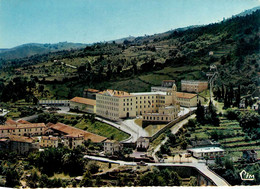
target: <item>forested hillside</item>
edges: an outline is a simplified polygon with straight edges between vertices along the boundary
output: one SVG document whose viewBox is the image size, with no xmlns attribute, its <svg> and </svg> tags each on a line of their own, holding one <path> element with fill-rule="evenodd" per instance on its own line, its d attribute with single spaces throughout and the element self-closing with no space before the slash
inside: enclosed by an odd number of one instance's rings
<svg viewBox="0 0 260 189">
<path fill-rule="evenodd" d="M 151 86 L 160 85 L 162 79 L 176 79 L 178 88 L 180 88 L 180 79 L 196 79 L 207 80 L 206 74 L 209 70 L 209 65 L 216 64 L 219 73 L 216 83 L 215 91 L 225 88 L 230 86 L 240 88 L 242 95 L 250 94 L 256 89 L 259 84 L 260 65 L 259 52 L 259 39 L 260 11 L 256 10 L 253 14 L 240 17 L 236 17 L 217 23 L 199 27 L 194 27 L 184 30 L 177 30 L 155 35 L 133 38 L 130 40 L 125 40 L 121 43 L 112 42 L 110 43 L 97 43 L 78 50 L 66 50 L 39 55 L 35 55 L 27 58 L 8 60 L 1 59 L 1 84 L 0 93 L 5 96 L 11 91 L 12 87 L 16 85 L 14 77 L 22 77 L 35 83 L 35 88 L 42 86 L 38 93 L 30 94 L 40 98 L 53 98 L 66 99 L 75 96 L 81 96 L 84 88 L 96 88 L 101 90 L 107 88 L 131 91 L 149 91 Z"/>
</svg>

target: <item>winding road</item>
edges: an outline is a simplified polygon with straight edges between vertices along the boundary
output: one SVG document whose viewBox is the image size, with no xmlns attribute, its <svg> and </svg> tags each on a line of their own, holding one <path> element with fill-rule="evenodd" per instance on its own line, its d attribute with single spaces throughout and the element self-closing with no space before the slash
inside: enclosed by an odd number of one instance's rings
<svg viewBox="0 0 260 189">
<path fill-rule="evenodd" d="M 202 173 L 211 180 L 218 186 L 230 186 L 227 181 L 226 181 L 221 177 L 208 168 L 205 163 L 147 163 L 147 166 L 167 166 L 186 167 L 190 167 L 195 168 L 200 172 Z M 128 162 L 120 160 L 111 160 L 107 158 L 85 155 L 84 158 L 93 160 L 105 162 L 118 164 L 122 165 L 126 165 L 137 166 L 137 163 L 135 162 Z"/>
</svg>

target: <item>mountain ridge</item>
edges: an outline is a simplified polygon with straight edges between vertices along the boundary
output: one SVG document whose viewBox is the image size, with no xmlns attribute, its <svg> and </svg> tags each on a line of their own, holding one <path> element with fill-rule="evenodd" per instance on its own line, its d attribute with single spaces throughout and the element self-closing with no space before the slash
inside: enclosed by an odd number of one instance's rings
<svg viewBox="0 0 260 189">
<path fill-rule="evenodd" d="M 57 51 L 75 49 L 84 48 L 88 45 L 86 44 L 80 43 L 64 42 L 60 42 L 58 43 L 52 43 L 54 44 L 48 43 L 43 43 L 45 44 L 39 43 L 28 43 L 24 44 L 11 48 L 4 48 L 0 49 L 0 58 L 8 60 L 11 59 L 15 59 L 27 57 L 32 56 L 38 54 L 43 54 L 51 52 L 55 52 Z"/>
<path fill-rule="evenodd" d="M 39 54 L 38 55 L 65 50 L 76 49 L 84 48 L 89 45 L 97 44 L 98 43 L 86 44 L 82 43 L 64 42 L 61 42 L 57 43 L 52 43 L 54 44 L 47 43 L 41 44 L 43 43 L 28 43 L 24 44 L 11 48 L 0 48 L 0 59 L 8 60 L 28 57 Z M 133 41 L 142 39 L 144 40 L 148 37 L 152 38 L 158 36 L 167 36 L 171 34 L 176 31 L 179 32 L 179 31 L 183 31 L 203 26 L 204 25 L 192 25 L 190 26 L 173 29 L 165 32 L 151 35 L 140 36 L 136 37 L 130 35 L 129 37 L 125 37 L 118 39 L 106 41 L 104 42 L 109 43 L 113 43 L 113 42 L 121 44 L 128 41 Z M 246 10 L 238 14 L 224 20 L 222 21 L 226 21 L 232 18 L 241 16 L 245 16 L 251 14 L 255 11 L 259 9 L 260 9 L 260 5 L 251 9 Z"/>
</svg>

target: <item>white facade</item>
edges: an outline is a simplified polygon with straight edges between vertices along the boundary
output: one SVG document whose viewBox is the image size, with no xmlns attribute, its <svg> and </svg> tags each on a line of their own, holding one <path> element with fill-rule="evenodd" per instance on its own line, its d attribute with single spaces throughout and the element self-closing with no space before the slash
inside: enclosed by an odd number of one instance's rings
<svg viewBox="0 0 260 189">
<path fill-rule="evenodd" d="M 220 156 L 224 155 L 225 150 L 219 147 L 204 147 L 202 148 L 196 148 L 188 149 L 187 151 L 191 153 L 192 155 L 193 156 L 197 158 L 209 157 L 210 159 L 214 158 L 218 155 Z"/>
<path fill-rule="evenodd" d="M 39 105 L 55 106 L 68 106 L 70 105 L 70 101 L 68 100 L 39 100 Z"/>
<path fill-rule="evenodd" d="M 177 102 L 176 91 L 176 87 L 174 84 L 173 88 L 165 92 L 158 91 L 154 92 L 129 93 L 122 91 L 111 90 L 107 90 L 96 95 L 96 111 L 97 115 L 98 115 L 111 120 L 118 120 L 122 118 L 134 117 L 145 114 L 154 113 L 158 113 L 160 108 L 172 105 L 172 106 L 176 106 Z"/>
</svg>

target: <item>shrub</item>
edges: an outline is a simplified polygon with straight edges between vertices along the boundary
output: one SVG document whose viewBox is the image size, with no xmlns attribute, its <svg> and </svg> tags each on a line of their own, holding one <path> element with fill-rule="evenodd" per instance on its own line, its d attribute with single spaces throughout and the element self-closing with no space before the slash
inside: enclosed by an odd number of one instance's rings
<svg viewBox="0 0 260 189">
<path fill-rule="evenodd" d="M 228 109 L 227 110 L 225 115 L 228 119 L 233 120 L 239 119 L 238 118 L 239 114 L 240 115 L 239 111 L 234 110 L 230 108 Z"/>
</svg>

